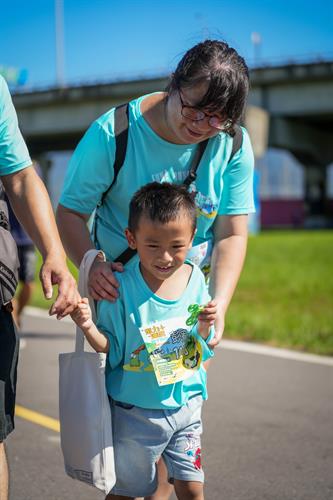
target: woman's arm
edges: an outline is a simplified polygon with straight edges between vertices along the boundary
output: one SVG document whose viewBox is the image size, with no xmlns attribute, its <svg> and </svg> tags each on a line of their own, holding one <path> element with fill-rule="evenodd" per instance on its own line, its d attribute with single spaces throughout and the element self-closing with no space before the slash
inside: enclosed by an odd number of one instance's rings
<svg viewBox="0 0 333 500">
<path fill-rule="evenodd" d="M 238 281 L 243 265 L 246 253 L 248 232 L 247 229 L 247 215 L 221 215 L 217 217 L 214 226 L 214 244 L 211 267 L 210 280 L 210 293 L 212 298 L 216 300 L 218 307 L 217 318 L 215 324 L 215 338 L 210 342 L 210 346 L 215 347 L 221 340 L 224 329 L 224 320 L 227 309 L 230 303 Z"/>
<path fill-rule="evenodd" d="M 59 203 L 57 211 L 57 223 L 64 247 L 69 256 L 78 268 L 85 253 L 89 250 L 95 248 L 90 236 L 87 224 L 90 215 L 80 213 L 65 207 Z M 97 256 L 91 267 L 88 285 L 91 296 L 96 300 L 105 299 L 114 302 L 118 296 L 118 290 L 119 284 L 114 276 L 113 271 L 121 272 L 123 269 L 121 263 L 105 262 L 103 257 Z"/>
<path fill-rule="evenodd" d="M 96 326 L 92 320 L 92 315 L 90 307 L 88 298 L 84 297 L 73 312 L 71 314 L 72 319 L 83 332 L 88 342 L 95 351 L 98 352 L 109 353 L 109 341 L 108 337 L 98 330 Z"/>
<path fill-rule="evenodd" d="M 67 208 L 60 204 L 59 203 L 56 214 L 56 220 L 64 247 L 67 254 L 74 264 L 79 268 L 80 264 L 85 253 L 89 250 L 95 248 L 90 236 L 90 235 L 87 225 L 89 218 L 89 214 L 83 214 Z"/>
</svg>

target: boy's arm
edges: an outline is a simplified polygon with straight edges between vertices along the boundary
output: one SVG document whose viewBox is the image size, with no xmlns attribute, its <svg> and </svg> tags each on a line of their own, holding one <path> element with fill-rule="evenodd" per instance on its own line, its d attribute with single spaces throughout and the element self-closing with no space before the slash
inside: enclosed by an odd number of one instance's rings
<svg viewBox="0 0 333 500">
<path fill-rule="evenodd" d="M 71 316 L 74 321 L 83 332 L 88 342 L 96 352 L 108 353 L 108 361 L 112 369 L 120 365 L 124 356 L 126 328 L 125 327 L 125 317 L 122 296 L 115 303 L 111 303 L 105 300 L 98 302 L 97 307 L 98 308 L 97 315 L 97 326 L 93 323 L 88 298 L 83 298 Z"/>
<path fill-rule="evenodd" d="M 97 305 L 97 315 L 98 319 L 97 324 L 97 329 L 108 338 L 109 345 L 108 362 L 111 368 L 114 369 L 123 364 L 125 351 L 126 335 L 126 317 L 123 300 L 122 293 L 120 293 L 120 296 L 115 303 L 111 303 L 107 300 L 99 301 Z"/>
<path fill-rule="evenodd" d="M 81 301 L 77 307 L 71 315 L 72 319 L 83 332 L 87 340 L 93 349 L 97 352 L 109 353 L 109 344 L 109 340 L 106 335 L 99 331 L 93 321 L 88 299 L 83 297 Z"/>
<path fill-rule="evenodd" d="M 87 340 L 91 346 L 96 352 L 107 353 L 109 352 L 110 346 L 109 339 L 101 332 L 97 328 L 95 324 L 93 324 L 88 328 L 81 328 Z"/>
</svg>

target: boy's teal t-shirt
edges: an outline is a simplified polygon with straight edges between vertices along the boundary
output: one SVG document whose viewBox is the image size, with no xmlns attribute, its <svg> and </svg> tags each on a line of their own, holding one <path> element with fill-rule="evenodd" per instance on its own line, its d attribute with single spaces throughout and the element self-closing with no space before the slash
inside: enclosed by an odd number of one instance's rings
<svg viewBox="0 0 333 500">
<path fill-rule="evenodd" d="M 127 227 L 129 202 L 134 192 L 147 183 L 152 181 L 182 183 L 186 178 L 197 144 L 180 145 L 167 142 L 155 133 L 142 115 L 140 107 L 142 101 L 147 95 L 129 102 L 129 133 L 126 157 L 115 184 L 107 196 L 102 206 L 98 208 L 97 239 L 98 246 L 106 253 L 108 259 L 113 260 L 121 254 L 128 246 L 123 231 Z M 254 211 L 253 196 L 253 172 L 254 162 L 252 149 L 247 131 L 243 128 L 243 145 L 228 164 L 232 146 L 232 137 L 222 132 L 210 140 L 198 169 L 196 181 L 190 186 L 190 190 L 195 191 L 198 211 L 197 231 L 194 242 L 194 246 L 213 239 L 212 225 L 217 215 L 227 215 L 246 214 Z M 74 152 L 67 171 L 60 203 L 66 207 L 84 214 L 91 214 L 97 206 L 102 196 L 112 183 L 114 174 L 113 168 L 115 152 L 114 127 L 114 109 L 111 109 L 92 124 Z"/>
<path fill-rule="evenodd" d="M 31 160 L 27 148 L 20 131 L 18 125 L 17 117 L 7 85 L 3 77 L 0 74 L 0 176 L 11 174 L 31 165 Z"/>
<path fill-rule="evenodd" d="M 206 372 L 201 362 L 213 355 L 206 342 L 197 334 L 196 325 L 188 326 L 184 333 L 184 327 L 174 330 L 168 345 L 162 345 L 165 351 L 164 355 L 177 355 L 178 343 L 186 341 L 190 331 L 200 345 L 191 352 L 186 352 L 185 365 L 191 369 L 196 368 L 190 378 L 168 385 L 159 386 L 139 328 L 152 327 L 158 329 L 162 327 L 164 322 L 174 318 L 176 324 L 183 325 L 190 315 L 188 308 L 192 304 L 204 305 L 210 301 L 203 275 L 199 268 L 191 263 L 193 270 L 185 291 L 179 299 L 171 301 L 162 299 L 153 293 L 142 276 L 137 257 L 135 265 L 121 273 L 116 273 L 120 286 L 119 290 L 120 296 L 114 304 L 104 300 L 98 303 L 98 329 L 108 336 L 110 344 L 106 374 L 106 383 L 107 391 L 114 400 L 148 409 L 169 409 L 178 408 L 186 403 L 188 399 L 200 394 L 207 400 Z M 196 364 L 200 358 L 200 363 Z"/>
</svg>

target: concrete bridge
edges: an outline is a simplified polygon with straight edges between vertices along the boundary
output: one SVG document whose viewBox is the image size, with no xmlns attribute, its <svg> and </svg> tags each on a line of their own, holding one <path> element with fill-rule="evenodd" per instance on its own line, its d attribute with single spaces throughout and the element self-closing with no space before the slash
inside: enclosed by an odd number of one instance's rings
<svg viewBox="0 0 333 500">
<path fill-rule="evenodd" d="M 254 142 L 257 155 L 261 154 L 267 146 L 288 149 L 305 166 L 305 175 L 306 193 L 311 197 L 311 186 L 315 183 L 325 195 L 326 168 L 333 160 L 333 62 L 317 62 L 309 64 L 293 64 L 276 67 L 265 67 L 251 70 L 251 89 L 245 121 Z M 22 131 L 26 139 L 32 156 L 41 160 L 46 151 L 73 149 L 91 122 L 109 108 L 143 94 L 164 89 L 167 83 L 167 77 L 142 80 L 124 81 L 38 90 L 14 95 L 14 102 L 17 110 Z"/>
</svg>

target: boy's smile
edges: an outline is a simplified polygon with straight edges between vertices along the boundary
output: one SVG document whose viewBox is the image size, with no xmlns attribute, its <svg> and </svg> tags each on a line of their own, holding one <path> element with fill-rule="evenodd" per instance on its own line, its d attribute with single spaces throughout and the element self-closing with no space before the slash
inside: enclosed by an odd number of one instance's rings
<svg viewBox="0 0 333 500">
<path fill-rule="evenodd" d="M 139 224 L 134 234 L 127 229 L 126 234 L 130 248 L 136 248 L 140 259 L 142 275 L 149 286 L 154 288 L 171 276 L 183 265 L 188 251 L 192 244 L 193 236 L 193 230 L 191 222 L 185 212 L 181 212 L 177 218 L 166 223 L 152 220 L 145 215 L 140 218 Z"/>
</svg>

